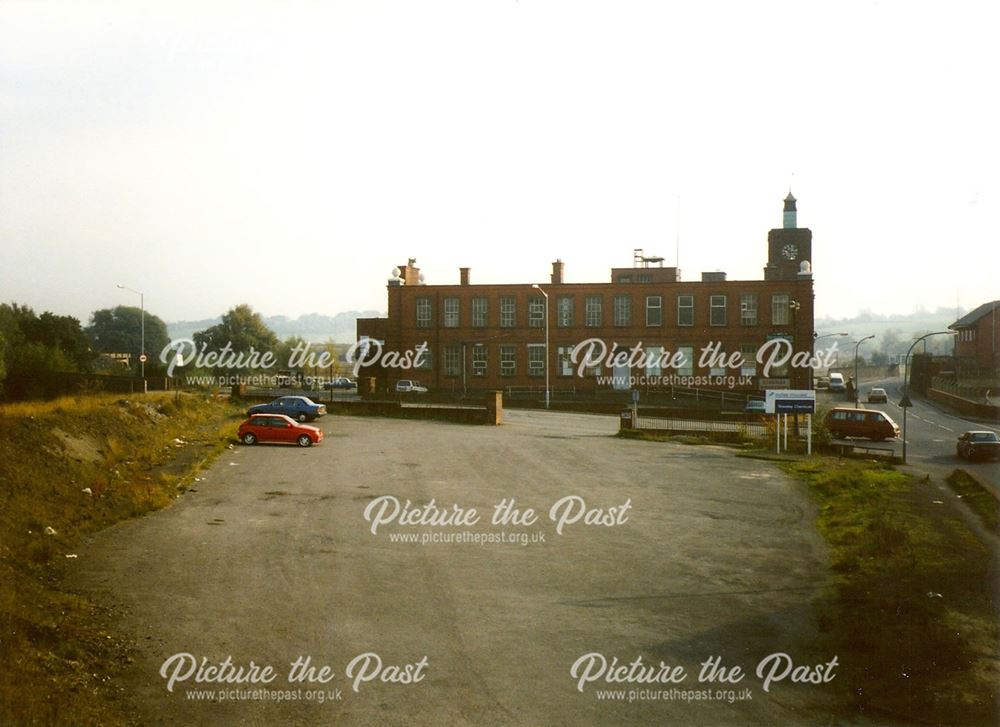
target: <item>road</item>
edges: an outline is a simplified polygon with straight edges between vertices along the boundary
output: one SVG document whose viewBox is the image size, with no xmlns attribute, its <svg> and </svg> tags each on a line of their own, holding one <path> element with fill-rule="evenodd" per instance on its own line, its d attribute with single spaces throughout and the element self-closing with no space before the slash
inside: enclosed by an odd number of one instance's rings
<svg viewBox="0 0 1000 727">
<path fill-rule="evenodd" d="M 138 646 L 124 685 L 145 724 L 687 725 L 860 724 L 844 712 L 848 699 L 834 675 L 829 684 L 772 684 L 766 693 L 754 669 L 770 654 L 787 653 L 799 666 L 820 667 L 836 655 L 819 652 L 811 600 L 828 581 L 827 554 L 803 487 L 766 462 L 736 458 L 729 450 L 617 439 L 615 417 L 510 411 L 502 428 L 329 416 L 320 421 L 328 437 L 317 447 L 255 446 L 229 449 L 170 509 L 101 532 L 75 559 L 69 585 L 125 613 L 121 625 Z M 398 520 L 372 529 L 364 513 L 389 495 L 466 518 L 474 508 L 483 518 L 472 525 L 402 525 Z M 195 681 L 198 672 L 185 655 L 209 665 L 222 663 L 275 670 L 267 684 L 245 685 Z M 599 676 L 600 658 L 630 666 L 619 674 L 661 679 L 660 664 L 685 670 L 681 684 L 610 682 Z M 602 512 L 598 523 L 566 523 L 558 535 L 549 508 L 569 495 Z M 738 686 L 698 682 L 700 665 L 713 656 L 748 673 Z M 534 524 L 491 524 L 494 505 L 510 500 L 539 514 Z M 289 665 L 307 656 L 319 684 L 289 682 Z M 400 542 L 402 535 L 431 542 Z M 455 542 L 476 535 L 481 542 Z"/>
<path fill-rule="evenodd" d="M 944 478 L 959 466 L 973 473 L 1000 497 L 1000 462 L 978 462 L 972 463 L 956 458 L 955 445 L 958 435 L 969 430 L 990 430 L 1000 432 L 1000 427 L 963 418 L 946 412 L 931 402 L 914 395 L 910 397 L 913 404 L 907 412 L 906 432 L 907 444 L 907 463 L 915 468 L 925 471 L 937 478 Z M 902 379 L 898 377 L 862 383 L 859 400 L 862 406 L 886 412 L 902 429 L 903 421 L 903 411 L 898 405 L 902 395 Z M 866 404 L 867 394 L 872 387 L 881 387 L 886 389 L 889 395 L 888 404 Z M 824 397 L 829 405 L 850 406 L 854 403 L 833 399 L 827 393 Z M 902 453 L 902 433 L 898 441 L 881 443 L 887 446 L 891 445 L 897 454 Z"/>
</svg>

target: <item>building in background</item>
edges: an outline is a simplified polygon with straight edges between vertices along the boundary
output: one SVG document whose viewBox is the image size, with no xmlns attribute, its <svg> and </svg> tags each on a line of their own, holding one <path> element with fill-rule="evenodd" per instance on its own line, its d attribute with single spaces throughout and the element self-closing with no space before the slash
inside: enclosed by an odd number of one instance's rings
<svg viewBox="0 0 1000 727">
<path fill-rule="evenodd" d="M 950 325 L 949 329 L 956 330 L 954 354 L 956 361 L 956 371 L 966 375 L 977 375 L 987 377 L 1000 378 L 1000 339 L 1000 321 L 998 321 L 998 309 L 1000 301 L 996 300 L 981 305 Z"/>
<path fill-rule="evenodd" d="M 423 344 L 427 349 L 417 370 L 375 365 L 360 375 L 375 376 L 377 390 L 391 390 L 399 379 L 418 379 L 433 391 L 463 393 L 480 390 L 542 390 L 548 373 L 552 390 L 655 390 L 673 386 L 750 391 L 768 388 L 808 388 L 811 374 L 807 366 L 778 366 L 765 377 L 756 357 L 761 345 L 783 338 L 795 353 L 810 355 L 814 341 L 811 230 L 797 227 L 796 199 L 789 193 L 784 202 L 783 227 L 769 231 L 763 280 L 728 280 L 725 271 L 704 272 L 698 280 L 684 281 L 678 268 L 663 266 L 663 259 L 634 249 L 632 267 L 612 268 L 609 282 L 567 283 L 564 262 L 554 261 L 547 283 L 473 285 L 470 268 L 459 268 L 458 284 L 426 284 L 414 258 L 396 269 L 387 286 L 388 318 L 358 319 L 357 339 L 377 339 L 382 346 L 384 363 Z M 606 357 L 594 365 L 583 367 L 571 357 L 580 343 L 600 341 L 608 354 L 639 350 L 645 355 L 639 365 L 612 366 Z M 701 358 L 706 347 L 715 346 L 722 357 L 742 353 L 743 364 L 733 369 Z M 674 366 L 655 365 L 668 354 Z M 549 345 L 546 352 L 546 321 Z"/>
</svg>

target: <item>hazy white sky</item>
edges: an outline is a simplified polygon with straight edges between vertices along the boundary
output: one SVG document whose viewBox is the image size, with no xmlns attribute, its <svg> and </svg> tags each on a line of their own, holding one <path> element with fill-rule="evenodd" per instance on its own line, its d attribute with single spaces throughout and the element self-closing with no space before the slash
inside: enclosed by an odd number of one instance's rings
<svg viewBox="0 0 1000 727">
<path fill-rule="evenodd" d="M 684 279 L 722 268 L 733 279 L 759 279 L 765 262 L 767 230 L 781 225 L 781 201 L 791 187 L 799 202 L 799 225 L 813 229 L 817 315 L 849 316 L 861 309 L 907 313 L 919 306 L 973 306 L 1000 297 L 1000 106 L 996 100 L 998 10 L 990 3 L 837 2 L 675 2 L 492 0 L 365 2 L 0 2 L 0 299 L 86 319 L 94 309 L 138 302 L 115 283 L 144 291 L 148 310 L 169 321 L 212 317 L 243 301 L 268 315 L 384 308 L 388 271 L 415 256 L 429 283 L 457 283 L 459 266 L 470 266 L 474 282 L 546 282 L 552 259 L 563 258 L 568 282 L 605 281 L 612 266 L 629 266 L 636 246 L 674 261 L 678 230 Z"/>
</svg>

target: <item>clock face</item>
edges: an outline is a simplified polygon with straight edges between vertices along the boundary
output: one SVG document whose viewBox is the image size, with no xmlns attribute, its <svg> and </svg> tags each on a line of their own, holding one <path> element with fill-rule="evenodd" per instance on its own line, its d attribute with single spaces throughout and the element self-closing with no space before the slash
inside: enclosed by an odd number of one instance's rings
<svg viewBox="0 0 1000 727">
<path fill-rule="evenodd" d="M 789 260 L 794 260 L 797 256 L 798 251 L 796 246 L 793 244 L 787 244 L 782 247 L 781 253 L 784 257 Z"/>
</svg>

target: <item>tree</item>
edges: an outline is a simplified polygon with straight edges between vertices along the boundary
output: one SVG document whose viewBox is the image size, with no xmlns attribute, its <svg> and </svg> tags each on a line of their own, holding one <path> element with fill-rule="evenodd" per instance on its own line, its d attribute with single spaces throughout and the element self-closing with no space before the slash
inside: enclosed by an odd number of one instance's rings
<svg viewBox="0 0 1000 727">
<path fill-rule="evenodd" d="M 44 394 L 45 380 L 54 372 L 81 372 L 90 370 L 94 355 L 90 348 L 89 340 L 82 330 L 79 320 L 70 316 L 59 316 L 47 311 L 38 317 L 31 308 L 14 304 L 1 304 L 0 309 L 0 336 L 4 341 L 2 367 L 6 370 L 5 392 L 16 397 Z"/>
<path fill-rule="evenodd" d="M 0 330 L 0 393 L 3 389 L 3 383 L 6 376 L 6 341 L 2 330 Z"/>
<path fill-rule="evenodd" d="M 128 353 L 133 355 L 133 363 L 137 362 L 138 356 L 142 352 L 143 326 L 144 322 L 145 351 L 149 358 L 146 368 L 162 366 L 159 360 L 160 354 L 170 341 L 166 325 L 160 318 L 146 311 L 144 318 L 142 308 L 126 306 L 118 306 L 111 309 L 102 309 L 94 312 L 91 316 L 91 324 L 86 330 L 95 351 L 102 353 Z"/>
<path fill-rule="evenodd" d="M 205 353 L 229 351 L 247 356 L 256 353 L 270 352 L 274 354 L 278 349 L 279 343 L 277 336 L 265 325 L 260 315 L 254 312 L 248 304 L 241 304 L 229 310 L 222 318 L 219 324 L 194 334 L 194 340 L 200 352 L 204 346 Z M 245 366 L 229 370 L 245 370 L 249 368 Z"/>
<path fill-rule="evenodd" d="M 305 357 L 304 351 L 308 351 L 308 344 L 301 336 L 290 336 L 280 343 L 275 352 L 278 367 L 282 369 L 302 369 L 301 363 L 294 367 L 290 366 L 292 359 L 293 352 L 297 352 L 297 361 L 301 362 Z"/>
</svg>

